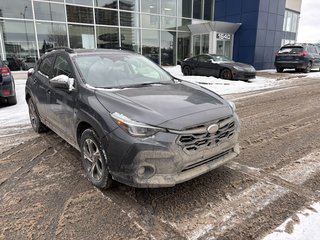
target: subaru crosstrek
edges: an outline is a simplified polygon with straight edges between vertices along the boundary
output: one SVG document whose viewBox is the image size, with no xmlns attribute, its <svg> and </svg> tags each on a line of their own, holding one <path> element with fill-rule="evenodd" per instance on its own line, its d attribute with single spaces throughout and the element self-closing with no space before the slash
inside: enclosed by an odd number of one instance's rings
<svg viewBox="0 0 320 240">
<path fill-rule="evenodd" d="M 29 75 L 26 86 L 26 100 L 29 106 L 30 120 L 34 130 L 39 133 L 48 127 L 81 152 L 82 163 L 88 179 L 99 188 L 109 188 L 113 180 L 135 187 L 168 187 L 191 179 L 207 172 L 227 162 L 239 154 L 238 136 L 239 132 L 239 123 L 234 104 L 225 100 L 215 93 L 200 86 L 174 78 L 156 64 L 139 54 L 121 50 L 75 50 L 66 48 L 54 50 L 42 56 L 33 70 L 29 70 Z"/>
</svg>

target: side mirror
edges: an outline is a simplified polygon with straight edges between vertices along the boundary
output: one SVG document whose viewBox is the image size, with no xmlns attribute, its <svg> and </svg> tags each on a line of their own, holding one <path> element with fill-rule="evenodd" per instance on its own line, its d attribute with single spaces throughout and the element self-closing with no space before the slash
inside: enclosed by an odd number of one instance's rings
<svg viewBox="0 0 320 240">
<path fill-rule="evenodd" d="M 29 77 L 33 75 L 34 73 L 34 68 L 30 68 L 27 72 L 27 76 Z"/>
<path fill-rule="evenodd" d="M 50 85 L 51 85 L 55 88 L 67 90 L 70 92 L 71 91 L 74 89 L 74 79 L 69 77 L 65 75 L 59 75 L 49 80 Z"/>
</svg>

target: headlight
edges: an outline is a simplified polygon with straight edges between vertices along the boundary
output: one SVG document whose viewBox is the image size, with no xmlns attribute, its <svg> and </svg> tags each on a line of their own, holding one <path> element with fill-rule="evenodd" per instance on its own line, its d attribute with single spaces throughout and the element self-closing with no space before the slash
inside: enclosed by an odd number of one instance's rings
<svg viewBox="0 0 320 240">
<path fill-rule="evenodd" d="M 236 106 L 232 101 L 228 101 L 228 102 L 230 106 L 235 113 L 236 110 Z"/>
<path fill-rule="evenodd" d="M 146 137 L 151 136 L 155 134 L 160 131 L 165 131 L 165 129 L 161 128 L 154 127 L 149 125 L 132 120 L 124 115 L 116 112 L 111 114 L 111 116 L 115 121 L 119 127 L 120 127 L 131 135 L 135 137 Z"/>
<path fill-rule="evenodd" d="M 239 71 L 243 71 L 244 69 L 238 66 L 233 66 L 233 68 Z"/>
</svg>

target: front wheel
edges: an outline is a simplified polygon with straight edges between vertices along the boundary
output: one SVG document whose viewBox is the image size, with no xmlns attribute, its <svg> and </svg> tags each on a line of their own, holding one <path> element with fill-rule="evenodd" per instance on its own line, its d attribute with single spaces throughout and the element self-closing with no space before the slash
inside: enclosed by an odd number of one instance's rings
<svg viewBox="0 0 320 240">
<path fill-rule="evenodd" d="M 101 189 L 105 189 L 111 187 L 112 183 L 112 179 L 110 174 L 107 168 L 107 162 L 103 153 L 99 139 L 97 135 L 93 129 L 87 129 L 82 133 L 80 145 L 81 149 L 81 156 L 82 162 L 87 178 L 91 181 L 93 185 Z"/>
<path fill-rule="evenodd" d="M 232 78 L 232 72 L 228 69 L 223 69 L 221 72 L 220 76 L 222 79 L 231 80 L 232 80 L 233 76 Z"/>
<path fill-rule="evenodd" d="M 35 105 L 33 101 L 30 99 L 28 100 L 29 116 L 32 127 L 36 133 L 40 133 L 46 131 L 47 129 L 47 128 L 41 121 Z"/>
</svg>

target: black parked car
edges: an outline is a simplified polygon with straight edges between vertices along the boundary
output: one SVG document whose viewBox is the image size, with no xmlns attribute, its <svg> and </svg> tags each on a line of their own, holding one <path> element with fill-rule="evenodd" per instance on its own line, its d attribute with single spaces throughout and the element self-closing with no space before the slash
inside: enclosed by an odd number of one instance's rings
<svg viewBox="0 0 320 240">
<path fill-rule="evenodd" d="M 319 50 L 316 45 L 312 44 L 288 44 L 281 47 L 281 48 L 276 55 L 274 64 L 276 68 L 277 72 L 283 72 L 284 69 L 294 69 L 297 71 L 302 71 L 306 73 L 310 72 L 314 68 L 320 69 L 320 54 Z"/>
<path fill-rule="evenodd" d="M 233 79 L 246 80 L 253 79 L 256 75 L 256 71 L 254 67 L 250 65 L 233 61 L 226 57 L 221 55 L 211 54 L 206 54 L 202 55 L 198 55 L 191 58 L 188 58 L 181 62 L 181 70 L 185 76 L 192 75 L 215 76 L 213 77 L 231 80 Z"/>
<path fill-rule="evenodd" d="M 5 103 L 9 105 L 15 105 L 17 102 L 16 94 L 15 89 L 15 84 L 14 79 L 9 68 L 8 67 L 6 63 L 0 60 L 0 101 L 1 103 Z"/>
<path fill-rule="evenodd" d="M 63 49 L 50 52 L 41 57 L 33 71 L 30 70 L 26 86 L 26 100 L 29 106 L 30 119 L 33 129 L 37 132 L 43 131 L 47 126 L 80 151 L 84 168 L 88 178 L 96 186 L 100 188 L 109 187 L 113 179 L 135 187 L 168 187 L 191 179 L 209 171 L 232 159 L 239 154 L 238 136 L 239 132 L 239 124 L 234 105 L 213 92 L 194 84 L 175 79 L 151 61 L 136 53 L 119 50 L 81 50 Z"/>
</svg>

